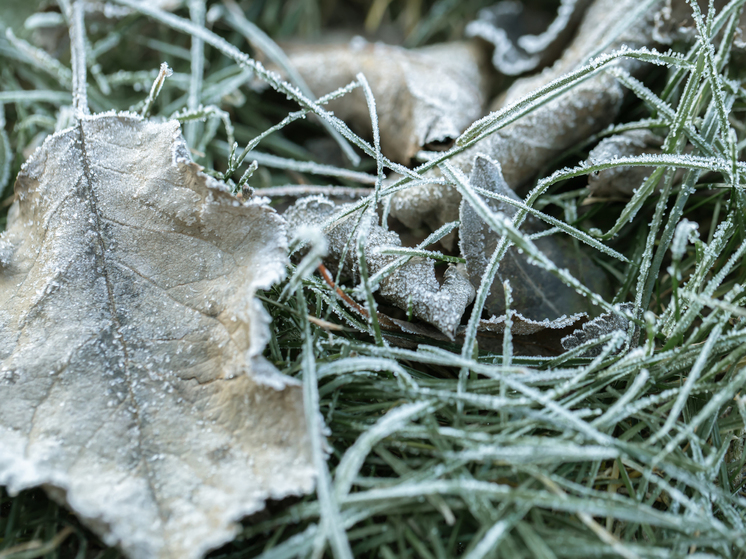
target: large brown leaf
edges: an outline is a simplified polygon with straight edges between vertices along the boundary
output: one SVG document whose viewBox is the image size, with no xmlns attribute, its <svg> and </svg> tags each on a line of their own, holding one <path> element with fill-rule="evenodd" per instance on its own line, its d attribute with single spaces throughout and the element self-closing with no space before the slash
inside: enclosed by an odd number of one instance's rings
<svg viewBox="0 0 746 559">
<path fill-rule="evenodd" d="M 286 252 L 283 222 L 271 209 L 257 204 L 241 204 L 218 182 L 204 175 L 190 159 L 177 122 L 151 123 L 134 116 L 109 114 L 83 118 L 74 127 L 54 135 L 29 159 L 19 176 L 8 229 L 0 238 L 0 482 L 13 492 L 39 485 L 68 505 L 109 544 L 117 544 L 132 558 L 193 558 L 232 538 L 236 520 L 263 507 L 264 500 L 311 491 L 315 477 L 299 385 L 276 372 L 260 355 L 267 336 L 267 316 L 254 296 L 257 289 L 268 287 L 284 275 Z"/>
</svg>

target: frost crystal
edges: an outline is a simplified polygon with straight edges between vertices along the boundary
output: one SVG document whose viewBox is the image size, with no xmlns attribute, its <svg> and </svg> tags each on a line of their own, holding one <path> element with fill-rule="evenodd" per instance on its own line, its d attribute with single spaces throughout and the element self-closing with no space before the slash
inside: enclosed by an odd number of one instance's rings
<svg viewBox="0 0 746 559">
<path fill-rule="evenodd" d="M 696 238 L 699 225 L 686 219 L 682 219 L 677 226 L 675 232 L 671 245 L 671 251 L 673 259 L 680 261 L 683 257 L 686 250 L 686 246 L 690 239 Z"/>
<path fill-rule="evenodd" d="M 533 321 L 551 320 L 589 310 L 587 300 L 545 269 L 532 265 L 528 256 L 520 252 L 516 247 L 511 247 L 501 262 L 484 307 L 490 315 L 499 316 L 505 314 L 505 298 L 503 283 L 509 279 L 513 290 L 514 310 Z M 462 201 L 461 208 L 460 246 L 472 284 L 478 288 L 490 257 L 496 248 L 500 237 L 481 218 L 468 202 Z M 579 251 L 565 238 L 554 235 L 535 239 L 535 244 L 559 269 L 569 269 L 572 275 L 599 294 L 605 294 L 608 290 L 608 283 L 602 271 L 583 253 Z M 499 163 L 484 156 L 477 156 L 469 179 L 471 186 L 518 201 L 518 197 L 507 185 L 502 175 Z M 485 201 L 493 212 L 509 217 L 515 215 L 517 208 L 498 199 L 489 198 Z M 522 228 L 524 233 L 535 233 L 543 230 L 544 226 L 535 218 L 529 217 Z"/>
<path fill-rule="evenodd" d="M 70 506 L 108 545 L 118 545 L 128 557 L 143 559 L 195 559 L 234 537 L 239 519 L 264 507 L 265 499 L 309 492 L 315 478 L 301 388 L 260 356 L 268 336 L 268 315 L 254 295 L 281 279 L 285 272 L 286 248 L 283 220 L 271 209 L 257 204 L 238 204 L 225 185 L 201 173 L 192 161 L 176 121 L 153 123 L 125 113 L 82 117 L 73 127 L 49 137 L 27 162 L 18 177 L 7 231 L 0 239 L 0 480 L 11 493 L 42 485 L 53 498 Z"/>
<path fill-rule="evenodd" d="M 616 331 L 620 331 L 625 334 L 629 324 L 629 320 L 625 317 L 615 313 L 606 313 L 584 324 L 581 329 L 577 329 L 570 335 L 562 339 L 561 343 L 564 349 L 568 351 L 585 343 Z M 598 355 L 602 352 L 602 347 L 597 346 L 586 351 L 582 356 L 589 357 L 594 357 Z M 630 303 L 624 303 L 618 306 L 620 311 L 631 312 L 634 310 L 634 305 Z"/>
<path fill-rule="evenodd" d="M 466 307 L 473 300 L 474 290 L 462 265 L 448 265 L 442 286 L 435 275 L 434 264 L 431 259 L 412 257 L 380 281 L 380 293 L 383 298 L 405 311 L 411 309 L 413 315 L 434 325 L 452 339 Z M 369 212 L 362 214 L 356 212 L 336 222 L 326 230 L 329 244 L 329 265 L 334 268 L 340 266 L 358 282 L 359 272 L 354 243 L 359 227 L 369 227 L 365 247 L 368 271 L 371 276 L 397 261 L 398 256 L 380 252 L 388 248 L 401 247 L 401 241 L 397 234 L 376 224 L 377 214 Z M 320 223 L 345 210 L 346 206 L 337 207 L 334 203 L 322 196 L 316 196 L 301 199 L 284 214 L 292 231 L 304 225 Z"/>
</svg>

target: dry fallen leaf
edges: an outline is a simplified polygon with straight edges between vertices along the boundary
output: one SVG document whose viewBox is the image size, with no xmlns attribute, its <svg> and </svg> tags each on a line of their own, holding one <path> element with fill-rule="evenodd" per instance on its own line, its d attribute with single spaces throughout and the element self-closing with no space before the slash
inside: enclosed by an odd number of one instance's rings
<svg viewBox="0 0 746 559">
<path fill-rule="evenodd" d="M 569 351 L 587 342 L 618 331 L 624 334 L 629 326 L 630 323 L 628 319 L 616 313 L 605 313 L 583 324 L 581 329 L 575 329 L 571 335 L 562 338 L 561 343 L 564 350 Z M 586 351 L 582 356 L 589 357 L 595 357 L 602 353 L 603 348 L 598 346 Z M 618 308 L 622 311 L 628 312 L 633 312 L 634 306 L 630 303 L 622 303 Z"/>
<path fill-rule="evenodd" d="M 624 90 L 609 73 L 600 73 L 526 115 L 498 130 L 450 160 L 453 165 L 468 174 L 477 155 L 484 154 L 500 162 L 506 182 L 514 189 L 519 188 L 542 168 L 569 148 L 601 130 L 614 120 L 621 106 Z M 558 61 L 551 67 L 536 75 L 518 80 L 493 106 L 493 110 L 510 105 L 536 89 L 585 63 L 588 57 L 597 50 L 616 23 L 637 5 L 638 0 L 596 0 L 586 13 L 575 38 Z M 454 188 L 433 184 L 409 187 L 393 196 L 391 214 L 408 226 L 416 228 L 425 223 L 432 228 L 458 218 L 460 196 Z M 624 45 L 635 48 L 652 44 L 651 16 L 642 18 L 610 45 L 607 51 Z M 634 71 L 642 67 L 638 62 L 621 59 L 617 64 L 629 71 Z"/>
<path fill-rule="evenodd" d="M 436 277 L 433 260 L 424 258 L 414 257 L 380 281 L 379 294 L 387 301 L 405 311 L 411 308 L 413 315 L 435 326 L 452 340 L 466 307 L 474 299 L 474 291 L 462 265 L 448 265 L 442 285 Z M 375 223 L 376 214 L 355 212 L 331 226 L 325 233 L 328 239 L 329 263 L 331 268 L 336 269 L 341 265 L 347 273 L 351 273 L 354 281 L 360 280 L 354 240 L 359 227 L 370 227 L 365 244 L 366 263 L 369 275 L 373 276 L 400 258 L 392 254 L 383 254 L 382 250 L 401 247 L 401 240 L 395 232 L 387 230 Z M 306 225 L 318 225 L 335 214 L 345 210 L 345 206 L 339 206 L 322 196 L 312 196 L 297 201 L 284 215 L 291 229 Z M 358 224 L 359 220 L 369 220 L 367 224 Z"/>
<path fill-rule="evenodd" d="M 301 389 L 295 381 L 281 375 L 260 356 L 268 334 L 268 316 L 253 295 L 284 276 L 286 243 L 282 219 L 264 205 L 239 203 L 221 183 L 203 174 L 191 160 L 177 122 L 152 123 L 130 114 L 108 114 L 81 118 L 75 126 L 48 138 L 21 170 L 7 230 L 0 239 L 0 483 L 13 492 L 42 485 L 52 497 L 66 504 L 109 545 L 118 544 L 129 558 L 194 559 L 234 537 L 238 519 L 262 508 L 266 499 L 310 492 L 315 484 L 308 430 L 304 419 Z"/>
<path fill-rule="evenodd" d="M 536 8 L 527 9 L 522 2 L 509 0 L 499 2 L 493 6 L 480 10 L 478 19 L 467 25 L 465 32 L 467 36 L 481 38 L 494 46 L 492 62 L 496 69 L 504 75 L 518 75 L 544 66 L 558 57 L 566 43 L 572 36 L 591 0 L 562 0 L 557 10 L 556 16 L 542 32 L 535 34 L 530 30 L 541 17 Z"/>
<path fill-rule="evenodd" d="M 513 309 L 531 321 L 554 320 L 583 311 L 589 311 L 590 304 L 585 298 L 544 269 L 531 264 L 527 255 L 512 246 L 503 258 L 484 307 L 490 315 L 502 316 L 506 309 L 503 282 L 510 280 L 513 296 Z M 461 208 L 460 245 L 472 284 L 478 288 L 490 257 L 496 248 L 500 235 L 491 229 L 479 216 L 469 203 L 462 201 Z M 535 244 L 559 269 L 568 269 L 571 274 L 596 293 L 605 295 L 609 290 L 608 281 L 604 274 L 585 253 L 579 250 L 566 238 L 555 235 L 534 239 Z M 477 156 L 469 179 L 472 186 L 520 201 L 504 180 L 498 163 L 483 156 Z M 515 207 L 494 199 L 487 199 L 486 203 L 492 211 L 511 217 L 518 211 Z M 534 218 L 529 218 L 521 229 L 528 234 L 537 233 L 543 229 L 542 224 Z M 563 321 L 561 328 L 570 324 Z"/>
<path fill-rule="evenodd" d="M 587 163 L 593 165 L 615 160 L 615 158 L 637 156 L 644 154 L 661 154 L 662 139 L 648 130 L 632 130 L 603 139 L 590 151 Z M 588 187 L 592 194 L 599 196 L 618 196 L 629 197 L 640 187 L 653 170 L 648 167 L 614 167 L 591 174 L 588 178 Z"/>
<path fill-rule="evenodd" d="M 487 84 L 485 73 L 485 55 L 477 45 L 471 42 L 447 43 L 411 50 L 379 43 L 371 44 L 358 37 L 348 43 L 327 45 L 290 44 L 285 47 L 290 60 L 313 92 L 320 97 L 355 80 L 356 75 L 362 71 L 368 81 L 376 101 L 383 154 L 398 162 L 407 163 L 422 147 L 451 141 L 460 135 L 473 121 L 482 116 Z M 339 117 L 365 133 L 371 134 L 371 121 L 363 91 L 357 90 L 329 104 L 329 108 Z"/>
</svg>

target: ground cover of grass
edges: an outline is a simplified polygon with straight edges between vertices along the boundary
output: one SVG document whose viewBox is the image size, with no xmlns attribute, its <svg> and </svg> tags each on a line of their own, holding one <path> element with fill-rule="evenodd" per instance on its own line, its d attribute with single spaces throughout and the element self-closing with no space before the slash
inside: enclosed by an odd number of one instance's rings
<svg viewBox="0 0 746 559">
<path fill-rule="evenodd" d="M 734 0 L 716 16 L 702 17 L 698 42 L 681 46 L 669 65 L 655 69 L 646 80 L 649 89 L 634 83 L 619 122 L 629 127 L 656 129 L 667 138 L 665 160 L 650 163 L 657 170 L 631 200 L 586 206 L 583 172 L 564 171 L 539 177 L 526 200 L 573 227 L 588 232 L 629 259 L 629 263 L 597 255 L 614 285 L 614 301 L 633 303 L 629 332 L 605 335 L 561 356 L 544 358 L 513 356 L 510 338 L 496 354 L 475 347 L 472 328 L 463 347 L 418 339 L 418 350 L 382 345 L 378 325 L 353 316 L 319 275 L 288 274 L 298 288 L 288 294 L 284 284 L 261 296 L 274 319 L 266 356 L 284 373 L 298 377 L 328 426 L 329 460 L 316 494 L 271 505 L 246 523 L 238 539 L 210 555 L 215 558 L 320 556 L 393 557 L 605 557 L 746 556 L 744 461 L 746 325 L 743 320 L 746 178 L 738 162 L 746 143 L 745 94 L 738 65 L 732 61 L 734 29 L 745 0 Z M 200 45 L 204 77 L 196 78 L 192 37 L 154 18 L 135 13 L 113 22 L 89 21 L 91 109 L 140 109 L 163 60 L 174 69 L 150 112 L 163 117 L 188 108 L 195 88 L 221 110 L 202 114 L 209 119 L 185 125 L 185 135 L 205 168 L 225 172 L 226 118 L 241 148 L 299 106 L 277 93 L 257 93 L 240 80 L 241 68 L 217 49 Z M 12 196 L 12 179 L 32 149 L 70 117 L 69 45 L 61 34 L 50 55 L 18 40 L 0 36 L 0 114 L 8 158 L 0 201 Z M 247 3 L 246 15 L 276 39 L 319 34 L 325 25 L 388 25 L 413 46 L 459 37 L 464 23 L 474 16 L 481 3 L 413 0 L 390 6 L 380 19 L 370 14 L 386 2 L 274 1 Z M 118 557 L 38 489 L 10 497 L 0 489 L 0 557 Z M 326 134 L 316 122 L 302 119 L 263 139 L 261 149 L 286 158 L 313 160 L 306 141 Z M 259 168 L 249 183 L 258 187 L 318 180 L 293 170 Z M 244 38 L 218 20 L 210 29 L 241 49 L 250 51 Z M 577 165 L 592 146 L 583 144 L 557 163 L 557 169 Z M 375 173 L 376 157 L 364 156 L 361 168 Z M 674 183 L 673 166 L 686 168 L 682 183 Z M 344 325 L 343 330 L 328 330 L 322 320 Z M 597 358 L 582 357 L 592 347 L 602 348 Z M 589 223 L 615 224 L 598 233 Z M 2 202 L 1 227 L 9 204 Z M 198 4 L 190 16 L 200 22 Z M 725 36 L 715 47 L 709 37 Z M 251 158 L 235 173 L 238 180 Z M 358 186 L 341 177 L 340 185 Z M 175 13 L 189 19 L 189 9 Z"/>
</svg>

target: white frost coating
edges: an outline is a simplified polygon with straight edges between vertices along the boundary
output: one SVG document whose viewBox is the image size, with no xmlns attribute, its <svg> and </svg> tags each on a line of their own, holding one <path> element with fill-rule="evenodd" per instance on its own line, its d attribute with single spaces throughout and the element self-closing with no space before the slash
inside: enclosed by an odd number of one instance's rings
<svg viewBox="0 0 746 559">
<path fill-rule="evenodd" d="M 557 57 L 565 43 L 571 36 L 590 1 L 586 0 L 562 0 L 556 17 L 545 31 L 538 35 L 523 35 L 516 37 L 516 28 L 524 27 L 531 15 L 524 15 L 525 8 L 521 2 L 509 0 L 500 2 L 494 6 L 480 10 L 478 19 L 468 24 L 464 33 L 469 37 L 478 37 L 494 45 L 492 62 L 496 69 L 505 75 L 518 75 L 535 69 Z"/>
<path fill-rule="evenodd" d="M 560 330 L 574 325 L 583 320 L 588 318 L 587 313 L 579 313 L 568 316 L 564 315 L 554 320 L 545 319 L 540 321 L 532 320 L 521 315 L 515 311 L 512 315 L 512 322 L 511 331 L 513 335 L 521 336 L 534 334 L 546 330 Z M 484 331 L 498 333 L 503 333 L 505 330 L 507 315 L 493 316 L 487 320 L 481 320 L 479 324 L 479 331 Z"/>
<path fill-rule="evenodd" d="M 0 480 L 12 493 L 41 484 L 53 498 L 70 506 L 91 529 L 133 559 L 196 559 L 235 536 L 237 519 L 263 508 L 265 499 L 305 493 L 313 488 L 315 474 L 299 384 L 282 376 L 259 355 L 267 337 L 268 316 L 253 295 L 282 277 L 287 263 L 284 221 L 266 205 L 240 203 L 189 159 L 176 122 L 151 123 L 131 114 L 111 114 L 83 117 L 73 128 L 51 135 L 25 164 L 16 184 L 17 199 L 10 211 L 7 231 L 1 238 L 5 264 L 0 269 Z"/>
<path fill-rule="evenodd" d="M 13 245 L 11 241 L 10 236 L 7 232 L 2 232 L 0 235 L 0 267 L 5 267 L 10 264 L 13 253 Z"/>
<path fill-rule="evenodd" d="M 566 350 L 570 350 L 587 342 L 618 331 L 625 334 L 629 324 L 629 320 L 625 317 L 616 313 L 604 313 L 598 317 L 584 324 L 581 329 L 577 329 L 571 335 L 564 337 L 561 341 L 562 347 Z M 586 351 L 582 356 L 589 357 L 594 357 L 600 355 L 604 348 L 597 346 Z M 634 311 L 634 305 L 631 303 L 623 303 L 617 306 L 619 311 L 630 313 Z"/>
<path fill-rule="evenodd" d="M 452 339 L 467 305 L 473 300 L 474 290 L 462 266 L 448 266 L 442 286 L 436 279 L 433 260 L 421 258 L 412 258 L 378 283 L 381 297 L 405 311 L 411 306 L 413 315 L 432 324 Z M 354 241 L 356 237 L 356 227 L 360 213 L 353 214 L 331 226 L 326 232 L 329 242 L 329 261 L 327 265 L 333 269 L 340 265 L 358 281 L 359 277 Z M 382 254 L 381 249 L 401 246 L 401 241 L 396 233 L 384 229 L 372 221 L 378 217 L 367 211 L 362 217 L 369 232 L 365 242 L 368 272 L 370 277 L 397 260 L 397 255 Z M 335 214 L 344 211 L 345 206 L 338 207 L 323 196 L 312 196 L 300 200 L 286 212 L 285 217 L 293 231 L 305 225 L 323 222 Z M 344 262 L 340 263 L 347 248 Z"/>
<path fill-rule="evenodd" d="M 679 261 L 682 259 L 686 250 L 686 246 L 689 241 L 698 238 L 698 224 L 690 221 L 686 219 L 682 219 L 677 225 L 671 245 L 670 249 L 674 260 Z"/>
</svg>

